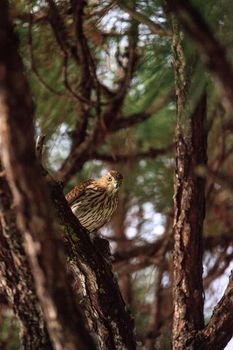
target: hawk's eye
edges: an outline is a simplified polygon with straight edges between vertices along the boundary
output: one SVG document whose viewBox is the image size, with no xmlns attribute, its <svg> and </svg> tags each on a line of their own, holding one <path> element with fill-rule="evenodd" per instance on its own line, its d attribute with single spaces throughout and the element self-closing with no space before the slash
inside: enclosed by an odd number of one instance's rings
<svg viewBox="0 0 233 350">
<path fill-rule="evenodd" d="M 112 182 L 112 177 L 110 175 L 108 178 L 109 183 L 111 180 Z"/>
</svg>

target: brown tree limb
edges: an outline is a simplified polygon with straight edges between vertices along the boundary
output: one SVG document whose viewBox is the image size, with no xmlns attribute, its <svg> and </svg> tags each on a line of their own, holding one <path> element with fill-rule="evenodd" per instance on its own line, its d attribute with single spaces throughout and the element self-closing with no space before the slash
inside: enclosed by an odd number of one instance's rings
<svg viewBox="0 0 233 350">
<path fill-rule="evenodd" d="M 45 140 L 45 135 L 39 135 L 36 140 L 36 156 L 39 162 L 42 166 L 43 168 L 43 151 Z"/>
<path fill-rule="evenodd" d="M 67 181 L 72 174 L 76 171 L 80 170 L 86 160 L 95 158 L 96 154 L 96 150 L 104 141 L 109 133 L 128 127 L 131 127 L 146 120 L 159 110 L 159 109 L 163 107 L 165 103 L 169 101 L 174 94 L 173 88 L 171 91 L 157 99 L 152 104 L 145 113 L 140 113 L 127 117 L 123 117 L 117 118 L 117 114 L 119 106 L 114 105 L 113 107 L 108 109 L 105 113 L 104 121 L 104 129 L 101 125 L 97 124 L 95 128 L 91 133 L 84 141 L 81 145 L 74 148 L 70 153 L 68 157 L 63 164 L 58 173 L 58 178 L 65 182 Z M 149 154 L 153 157 L 157 153 L 152 150 Z M 104 156 L 105 160 L 110 160 L 110 158 Z"/>
<path fill-rule="evenodd" d="M 90 49 L 88 43 L 84 30 L 84 22 L 85 16 L 84 11 L 87 4 L 86 1 L 82 0 L 78 2 L 73 0 L 70 0 L 71 6 L 73 10 L 73 15 L 75 27 L 76 43 L 78 52 L 79 60 L 80 77 L 79 82 L 79 90 L 85 98 L 90 99 L 91 90 L 95 88 L 96 98 L 96 110 L 97 118 L 100 117 L 101 109 L 101 94 L 100 85 L 97 76 L 95 63 Z M 81 127 L 80 129 L 84 128 L 85 131 L 87 127 L 85 122 L 87 111 L 85 111 L 83 116 L 84 122 L 80 121 Z M 76 124 L 76 129 L 78 127 Z M 84 124 L 84 126 L 81 125 Z"/>
<path fill-rule="evenodd" d="M 34 13 L 33 14 L 26 12 L 18 12 L 13 8 L 11 8 L 10 11 L 10 18 L 12 18 L 12 21 L 19 20 L 28 24 L 31 19 L 33 24 L 42 23 L 47 23 L 48 19 L 48 18 L 47 14 L 43 11 L 42 10 L 34 11 Z"/>
<path fill-rule="evenodd" d="M 117 252 L 113 254 L 114 260 L 114 264 L 117 263 L 142 255 L 144 256 L 151 257 L 155 256 L 160 250 L 163 247 L 164 243 L 165 237 L 161 237 L 161 238 L 157 240 L 153 243 L 147 243 L 141 246 L 138 246 L 131 248 L 127 250 Z"/>
<path fill-rule="evenodd" d="M 105 103 L 106 107 L 99 117 L 97 117 L 93 127 L 89 134 L 79 143 L 72 147 L 68 156 L 61 166 L 57 174 L 58 178 L 65 182 L 78 170 L 82 167 L 85 161 L 91 158 L 91 154 L 104 142 L 108 132 L 111 128 L 121 109 L 130 83 L 134 72 L 137 60 L 137 55 L 136 51 L 138 36 L 137 24 L 133 21 L 132 22 L 128 37 L 129 44 L 128 47 L 128 60 L 124 76 L 119 83 L 119 87 L 115 95 Z"/>
<path fill-rule="evenodd" d="M 11 306 L 19 320 L 21 333 L 21 344 L 23 349 L 38 348 L 46 350 L 53 349 L 50 341 L 45 323 L 40 308 L 39 302 L 36 295 L 34 282 L 25 252 L 23 247 L 22 236 L 17 228 L 11 193 L 5 177 L 1 175 L 0 180 L 0 242 L 0 267 L 1 283 L 4 289 L 4 292 L 10 306 Z"/>
<path fill-rule="evenodd" d="M 146 267 L 154 265 L 154 266 L 157 265 L 157 264 L 159 260 L 159 255 L 158 257 L 156 256 L 153 258 L 145 256 L 140 256 L 135 263 L 129 262 L 131 263 L 127 263 L 127 261 L 123 263 L 117 263 L 113 265 L 113 270 L 120 274 L 123 273 L 133 273 L 146 268 Z"/>
<path fill-rule="evenodd" d="M 57 174 L 58 178 L 65 182 L 77 171 L 81 169 L 85 161 L 93 158 L 109 161 L 114 161 L 114 157 L 111 158 L 106 155 L 100 155 L 96 153 L 96 149 L 104 142 L 109 133 L 114 132 L 127 127 L 132 127 L 148 119 L 155 113 L 161 109 L 171 98 L 174 94 L 174 90 L 172 89 L 154 101 L 150 107 L 144 113 L 140 113 L 127 117 L 123 117 L 117 118 L 118 111 L 119 105 L 117 107 L 115 104 L 105 112 L 104 123 L 104 128 L 101 123 L 96 125 L 94 130 L 90 134 L 81 144 L 73 149 L 67 158 L 64 162 Z M 151 156 L 152 158 L 157 156 L 157 151 L 152 149 L 147 155 L 147 152 L 138 155 L 137 157 L 140 158 L 140 156 Z M 120 160 L 124 161 L 124 156 L 120 156 Z"/>
<path fill-rule="evenodd" d="M 120 252 L 113 254 L 113 267 L 115 271 L 126 271 L 132 273 L 145 268 L 153 265 L 157 266 L 161 255 L 161 246 L 160 248 L 157 246 L 161 243 L 157 241 L 153 243 L 148 243 L 139 247 L 133 247 L 127 250 L 123 250 Z M 221 247 L 227 249 L 232 242 L 232 232 L 231 232 L 220 235 L 206 237 L 204 240 L 205 251 L 213 252 L 217 248 Z M 227 259 L 222 268 L 218 269 L 215 274 L 208 275 L 204 280 L 204 285 L 207 289 L 210 282 L 224 273 L 225 270 L 228 266 L 228 264 L 231 260 L 231 254 L 225 258 Z M 168 247 L 168 252 L 171 252 L 173 242 L 171 241 Z"/>
<path fill-rule="evenodd" d="M 84 94 L 74 91 L 70 84 L 68 74 L 68 67 L 69 55 L 73 58 L 75 63 L 79 66 L 79 62 L 80 60 L 76 48 L 69 43 L 68 36 L 66 30 L 65 24 L 62 18 L 59 13 L 56 3 L 52 0 L 47 0 L 49 7 L 49 11 L 48 15 L 49 21 L 53 30 L 54 35 L 59 48 L 61 49 L 63 60 L 63 65 L 62 69 L 63 77 L 63 82 L 65 87 L 67 91 L 74 100 L 85 104 L 85 106 L 91 106 L 92 104 L 89 98 L 86 98 Z"/>
<path fill-rule="evenodd" d="M 138 58 L 137 52 L 138 36 L 138 22 L 131 18 L 130 22 L 130 26 L 128 30 L 128 42 L 127 53 L 128 61 L 126 67 L 118 61 L 118 65 L 122 68 L 124 72 L 124 76 L 120 80 L 118 84 L 118 88 L 114 96 L 110 99 L 103 103 L 103 105 L 110 105 L 109 108 L 105 112 L 103 116 L 103 120 L 104 124 L 107 124 L 107 119 L 111 118 L 111 125 L 114 120 L 111 116 L 112 112 L 116 109 L 119 112 L 123 104 L 124 100 L 132 79 L 134 73 Z M 134 6 L 136 3 L 134 1 Z M 115 115 L 118 116 L 118 114 Z"/>
<path fill-rule="evenodd" d="M 54 216 L 48 196 L 46 187 L 40 173 L 40 169 L 36 161 L 33 138 L 33 107 L 28 87 L 23 71 L 22 63 L 18 53 L 18 47 L 16 38 L 9 20 L 7 1 L 1 1 L 0 6 L 0 34 L 2 39 L 0 43 L 0 84 L 1 88 L 0 101 L 0 131 L 3 143 L 2 158 L 14 199 L 16 210 L 17 222 L 23 235 L 26 253 L 30 262 L 38 296 L 42 307 L 54 348 L 60 350 L 64 348 L 72 350 L 77 348 L 85 350 L 96 349 L 95 345 L 84 327 L 81 313 L 70 286 L 65 266 L 65 260 L 61 243 L 57 236 L 57 230 L 55 225 Z M 17 85 L 15 83 L 17 76 Z"/>
<path fill-rule="evenodd" d="M 125 305 L 122 300 L 118 289 L 117 282 L 113 277 L 110 265 L 104 260 L 103 253 L 95 250 L 86 232 L 80 226 L 77 220 L 72 213 L 65 199 L 60 187 L 49 178 L 49 186 L 51 190 L 51 195 L 56 206 L 57 210 L 57 214 L 67 233 L 67 251 L 70 260 L 79 274 L 78 282 L 81 275 L 85 281 L 85 291 L 87 296 L 84 299 L 86 303 L 81 305 L 85 311 L 90 310 L 88 318 L 93 320 L 93 324 L 97 327 L 92 327 L 93 332 L 97 332 L 102 349 L 120 349 L 125 348 L 135 350 L 135 344 L 133 332 L 133 322 L 125 309 Z M 41 159 L 41 145 L 37 145 L 39 154 Z M 51 250 L 54 242 L 46 242 L 46 245 L 50 243 L 49 249 Z M 51 260 L 51 251 L 48 256 Z M 56 265 L 54 271 L 58 270 Z M 28 112 L 24 115 L 30 115 Z M 76 313 L 76 309 L 72 310 Z M 69 286 L 69 281 L 66 282 Z M 90 306 L 85 306 L 87 304 Z"/>
<path fill-rule="evenodd" d="M 217 247 L 219 246 L 225 248 L 227 248 L 232 242 L 231 237 L 232 239 L 232 231 L 228 231 L 221 234 L 206 236 L 208 237 L 204 237 L 204 246 L 205 250 L 207 250 L 211 252 Z"/>
<path fill-rule="evenodd" d="M 124 263 L 130 259 L 137 258 L 145 256 L 149 258 L 152 257 L 156 257 L 164 243 L 165 237 L 162 237 L 152 243 L 146 243 L 142 245 L 138 246 L 134 246 L 126 250 L 122 250 L 113 254 L 113 264 Z M 217 247 L 226 248 L 232 243 L 232 232 L 231 231 L 220 234 L 216 234 L 212 236 L 208 236 L 203 238 L 203 243 L 205 251 L 213 252 Z M 172 236 L 171 240 L 168 246 L 168 251 L 170 251 L 173 245 Z"/>
<path fill-rule="evenodd" d="M 111 269 L 111 265 L 101 247 L 101 239 L 96 240 L 92 243 L 88 233 L 80 224 L 71 211 L 60 187 L 56 182 L 50 181 L 51 196 L 55 205 L 57 216 L 66 233 L 65 237 L 67 254 L 72 265 L 74 276 L 79 282 L 80 278 L 85 281 L 84 293 L 81 292 L 83 301 L 82 306 L 85 311 L 92 310 L 91 316 L 89 313 L 87 318 L 92 319 L 92 326 L 89 328 L 97 334 L 100 345 L 102 350 L 115 349 L 120 350 L 123 348 L 130 350 L 135 350 L 135 343 L 133 331 L 133 321 L 127 311 L 123 300 L 120 293 L 117 281 L 114 277 Z M 107 240 L 102 240 L 104 241 L 108 244 Z"/>
<path fill-rule="evenodd" d="M 202 260 L 202 254 L 203 250 L 202 243 L 203 223 L 205 215 L 205 180 L 195 174 L 195 170 L 198 165 L 205 165 L 207 161 L 207 134 L 205 129 L 206 111 L 206 93 L 203 91 L 191 113 L 186 107 L 188 83 L 192 82 L 192 69 L 187 68 L 187 64 L 183 48 L 182 36 L 178 25 L 175 18 L 173 18 L 173 40 L 172 45 L 174 58 L 174 67 L 176 88 L 177 104 L 176 149 L 176 162 L 174 182 L 175 191 L 174 196 L 174 242 L 173 261 L 174 265 L 173 276 L 173 301 L 174 305 L 173 324 L 173 350 L 194 350 L 194 348 L 190 343 L 193 338 L 194 334 L 204 326 L 203 305 Z"/>
<path fill-rule="evenodd" d="M 84 0 L 76 1 L 71 0 L 70 2 L 74 21 L 76 42 L 77 49 L 79 60 L 78 70 L 79 68 L 78 88 L 79 94 L 83 96 L 87 100 L 91 100 L 91 92 L 95 85 L 96 89 L 97 103 L 97 109 L 96 107 L 97 114 L 96 118 L 98 118 L 99 111 L 100 107 L 100 98 L 98 82 L 96 77 L 95 66 L 93 70 L 93 62 L 87 40 L 84 33 L 83 23 L 84 19 L 84 10 L 87 3 Z M 90 108 L 86 104 L 80 103 L 78 110 L 78 116 L 75 127 L 72 134 L 72 140 L 71 151 L 80 145 L 85 139 L 87 135 L 87 129 L 88 125 Z"/>
<path fill-rule="evenodd" d="M 118 117 L 112 124 L 110 128 L 111 131 L 116 131 L 125 128 L 131 127 L 143 122 L 150 118 L 150 117 L 161 109 L 168 103 L 171 101 L 172 97 L 174 97 L 174 90 L 172 87 L 172 89 L 166 92 L 157 98 L 155 100 L 146 110 L 147 111 L 137 113 L 130 115 L 127 117 Z"/>
<path fill-rule="evenodd" d="M 194 349 L 207 350 L 211 350 L 213 349 L 220 350 L 224 349 L 227 344 L 230 340 L 233 334 L 233 315 L 232 311 L 233 307 L 233 272 L 231 272 L 228 285 L 226 289 L 222 298 L 215 307 L 212 315 L 206 327 L 201 331 L 197 335 L 193 342 Z"/>
<path fill-rule="evenodd" d="M 67 33 L 65 24 L 61 16 L 60 15 L 56 2 L 53 0 L 47 0 L 47 2 L 49 6 L 48 15 L 48 19 L 52 28 L 57 42 L 63 53 L 69 54 L 73 57 L 74 61 L 78 64 L 79 62 L 79 58 L 75 47 L 70 44 Z"/>
<path fill-rule="evenodd" d="M 204 172 L 205 173 L 209 176 L 213 178 L 213 180 L 214 180 L 220 183 L 225 187 L 230 189 L 232 193 L 233 189 L 233 181 L 232 176 L 229 175 L 225 173 L 219 171 L 211 170 L 208 166 L 207 168 L 203 168 Z"/>
<path fill-rule="evenodd" d="M 229 266 L 233 259 L 233 252 L 227 254 L 226 250 L 230 246 L 226 247 L 224 252 L 220 252 L 218 257 L 213 267 L 208 271 L 208 275 L 205 277 L 204 282 L 204 287 L 205 289 L 209 287 L 211 283 L 219 277 L 223 275 L 226 270 Z"/>
<path fill-rule="evenodd" d="M 105 154 L 93 153 L 91 157 L 94 159 L 103 161 L 108 162 L 117 163 L 124 162 L 130 160 L 137 160 L 150 158 L 148 159 L 154 159 L 162 155 L 166 154 L 174 149 L 174 145 L 170 145 L 170 146 L 163 148 L 160 149 L 152 148 L 147 151 L 143 152 L 139 152 L 134 154 L 111 154 L 113 155 Z"/>
</svg>

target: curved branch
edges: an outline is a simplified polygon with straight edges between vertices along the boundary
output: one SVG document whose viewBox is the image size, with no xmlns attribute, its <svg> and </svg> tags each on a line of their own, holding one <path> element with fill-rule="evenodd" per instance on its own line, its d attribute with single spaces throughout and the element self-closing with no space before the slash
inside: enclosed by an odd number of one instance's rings
<svg viewBox="0 0 233 350">
<path fill-rule="evenodd" d="M 111 154 L 105 154 L 93 153 L 92 155 L 92 159 L 100 160 L 102 161 L 111 162 L 115 163 L 124 162 L 128 160 L 137 160 L 149 158 L 152 159 L 158 158 L 157 157 L 165 154 L 174 149 L 174 145 L 170 145 L 170 146 L 160 149 L 152 148 L 147 151 L 133 154 L 124 154 L 126 155 L 115 154 L 109 155 Z"/>
<path fill-rule="evenodd" d="M 147 243 L 143 245 L 130 248 L 130 249 L 118 252 L 113 255 L 114 260 L 113 264 L 122 262 L 132 258 L 140 256 L 155 257 L 159 250 L 163 246 L 165 237 L 163 237 L 152 243 Z M 232 232 L 230 231 L 219 235 L 217 235 L 204 237 L 204 246 L 206 251 L 213 251 L 217 246 L 224 247 L 228 247 L 232 240 Z M 169 250 L 172 248 L 173 242 L 170 242 L 168 249 Z"/>
<path fill-rule="evenodd" d="M 137 48 L 138 33 L 137 29 L 138 25 L 133 21 L 132 21 L 129 32 L 128 41 L 129 41 L 128 50 L 128 59 L 127 66 L 125 69 L 125 74 L 120 83 L 117 93 L 105 103 L 107 106 L 100 117 L 98 114 L 93 127 L 90 133 L 81 138 L 81 142 L 74 143 L 68 156 L 61 166 L 58 172 L 58 177 L 65 183 L 75 172 L 81 168 L 86 160 L 91 159 L 92 153 L 96 151 L 97 147 L 103 144 L 108 132 L 111 131 L 111 127 L 117 118 L 123 104 L 130 83 L 133 76 L 134 71 L 137 59 L 136 46 Z M 74 130 L 74 135 L 77 133 Z"/>
<path fill-rule="evenodd" d="M 22 62 L 18 52 L 18 41 L 12 27 L 9 17 L 7 1 L 3 0 L 0 4 L 0 34 L 1 38 L 0 45 L 0 64 L 4 73 L 0 75 L 1 86 L 0 97 L 0 132 L 2 139 L 2 158 L 16 207 L 17 222 L 23 237 L 26 253 L 31 266 L 37 292 L 53 345 L 56 350 L 65 348 L 70 350 L 79 348 L 83 350 L 96 349 L 93 341 L 85 328 L 81 311 L 70 285 L 69 277 L 67 273 L 64 252 L 61 241 L 57 234 L 57 227 L 52 209 L 52 205 L 47 193 L 47 188 L 42 177 L 35 155 L 35 147 L 33 139 L 33 115 L 34 109 L 27 82 L 23 70 Z M 14 84 L 16 75 L 18 84 Z"/>
<path fill-rule="evenodd" d="M 224 349 L 227 344 L 230 340 L 233 334 L 233 280 L 233 270 L 230 276 L 228 285 L 225 291 L 223 296 L 219 302 L 214 309 L 213 313 L 207 325 L 198 335 L 196 344 L 198 349 L 212 350 L 213 349 L 220 350 Z"/>
<path fill-rule="evenodd" d="M 115 120 L 110 127 L 111 132 L 112 131 L 116 131 L 125 128 L 131 127 L 143 122 L 150 118 L 153 114 L 157 113 L 160 110 L 167 104 L 171 101 L 174 96 L 174 89 L 172 88 L 160 96 L 156 98 L 150 106 L 143 112 L 132 114 L 127 117 L 120 117 Z"/>
<path fill-rule="evenodd" d="M 147 243 L 141 246 L 137 246 L 124 251 L 121 251 L 117 252 L 113 255 L 114 259 L 114 264 L 136 257 L 140 256 L 141 255 L 149 257 L 154 257 L 160 250 L 162 248 L 167 237 L 165 236 L 152 243 Z M 170 247 L 171 249 L 171 244 Z"/>
</svg>

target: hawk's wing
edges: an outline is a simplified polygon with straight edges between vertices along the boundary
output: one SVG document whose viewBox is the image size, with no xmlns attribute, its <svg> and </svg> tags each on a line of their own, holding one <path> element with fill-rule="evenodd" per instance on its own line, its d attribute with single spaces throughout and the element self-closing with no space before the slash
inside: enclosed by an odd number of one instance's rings
<svg viewBox="0 0 233 350">
<path fill-rule="evenodd" d="M 81 184 L 76 186 L 66 195 L 66 199 L 68 203 L 70 206 L 80 197 L 85 194 L 85 191 L 88 186 L 95 182 L 95 180 L 91 179 L 89 179 Z"/>
</svg>

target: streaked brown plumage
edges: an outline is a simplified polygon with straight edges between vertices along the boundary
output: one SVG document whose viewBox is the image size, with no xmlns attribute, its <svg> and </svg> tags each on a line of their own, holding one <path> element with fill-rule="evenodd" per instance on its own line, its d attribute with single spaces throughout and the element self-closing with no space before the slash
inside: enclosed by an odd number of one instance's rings
<svg viewBox="0 0 233 350">
<path fill-rule="evenodd" d="M 96 180 L 91 179 L 77 186 L 66 195 L 66 198 L 73 212 L 77 217 L 82 225 L 90 232 L 96 231 L 100 228 L 110 220 L 113 213 L 116 210 L 118 201 L 118 191 L 120 186 L 122 182 L 123 177 L 118 171 L 111 170 L 104 176 Z"/>
</svg>

